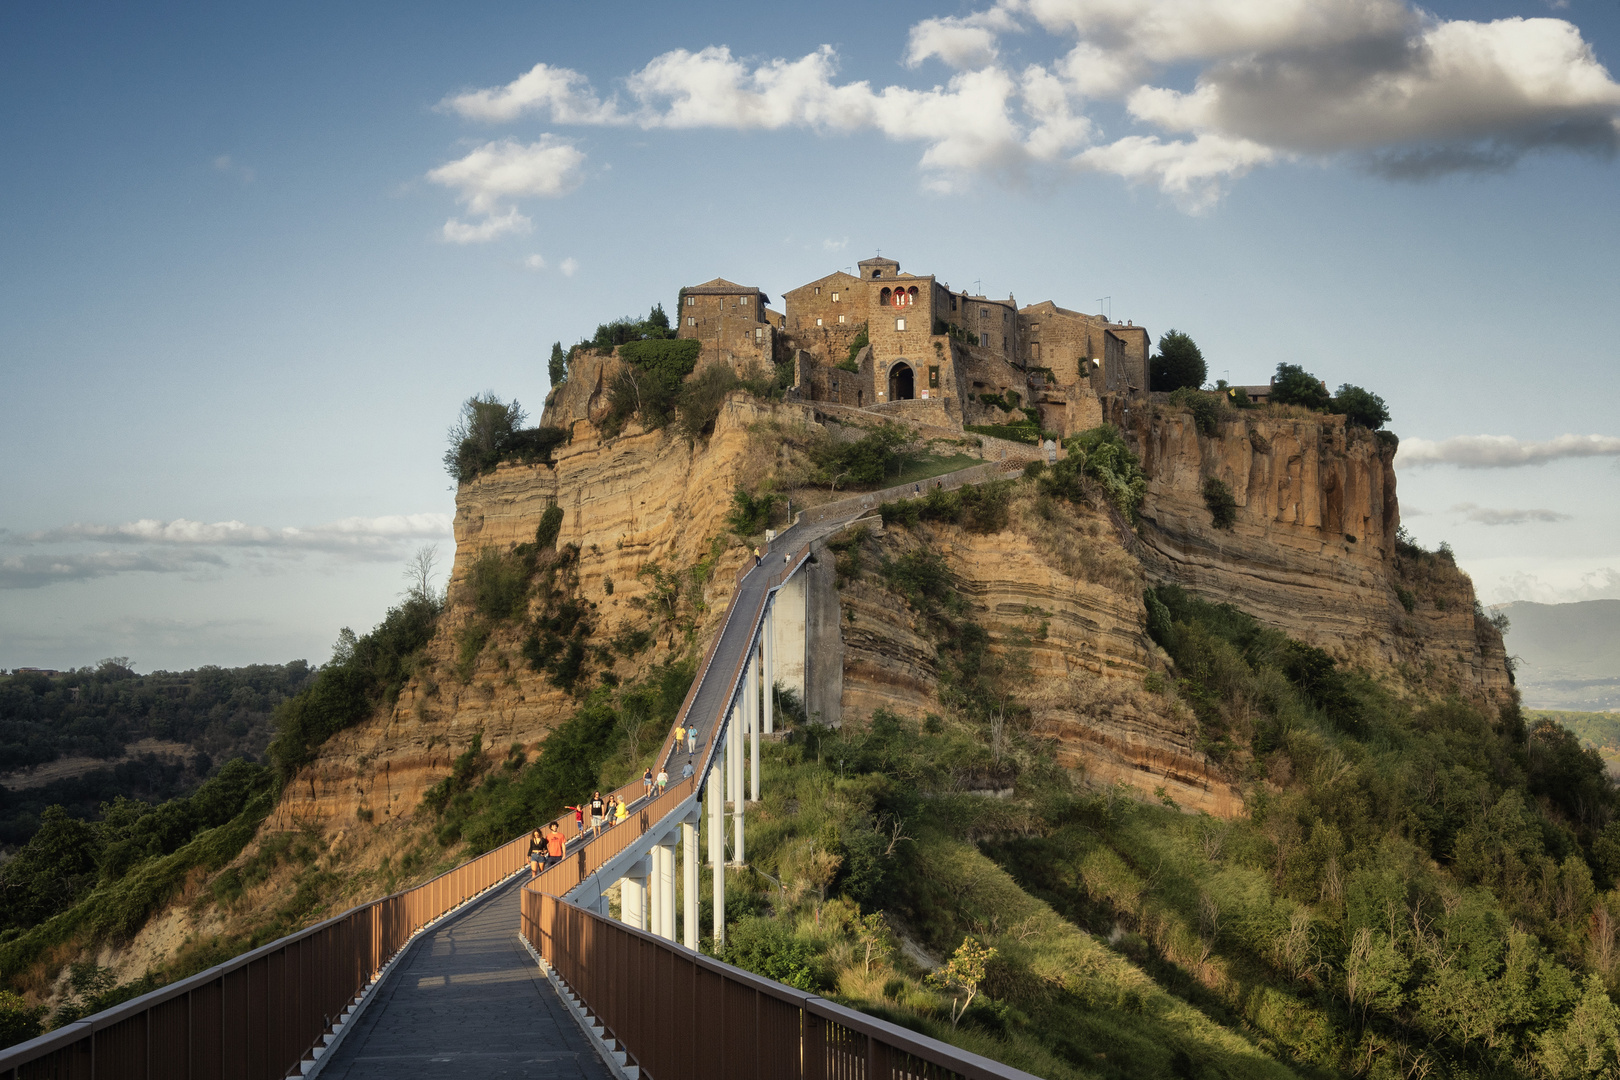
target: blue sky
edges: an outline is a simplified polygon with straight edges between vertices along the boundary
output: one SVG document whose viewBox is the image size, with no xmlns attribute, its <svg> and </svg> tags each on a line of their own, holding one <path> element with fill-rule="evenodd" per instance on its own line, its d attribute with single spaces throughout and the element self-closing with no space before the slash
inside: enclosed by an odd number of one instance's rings
<svg viewBox="0 0 1620 1080">
<path fill-rule="evenodd" d="M 1260 383 L 1283 360 L 1384 395 L 1405 444 L 1399 486 L 1408 528 L 1426 543 L 1449 540 L 1489 601 L 1620 596 L 1615 353 L 1620 334 L 1620 189 L 1615 159 L 1620 18 L 1612 4 L 1489 3 L 1416 11 L 1398 0 L 1012 0 L 999 6 L 741 5 L 145 6 L 60 5 L 0 10 L 0 146 L 0 461 L 0 667 L 76 665 L 127 654 L 138 669 L 326 657 L 339 626 L 370 627 L 403 588 L 400 569 L 415 547 L 436 541 L 447 564 L 453 495 L 439 461 L 459 401 L 488 388 L 539 411 L 549 347 L 718 274 L 780 292 L 881 249 L 913 271 L 1090 311 L 1108 295 L 1113 316 L 1194 335 L 1216 376 Z"/>
</svg>

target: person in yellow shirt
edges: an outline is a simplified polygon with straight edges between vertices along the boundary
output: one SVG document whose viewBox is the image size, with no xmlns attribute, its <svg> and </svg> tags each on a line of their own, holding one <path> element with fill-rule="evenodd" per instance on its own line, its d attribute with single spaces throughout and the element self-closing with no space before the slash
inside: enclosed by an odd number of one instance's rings
<svg viewBox="0 0 1620 1080">
<path fill-rule="evenodd" d="M 614 820 L 614 824 L 618 824 L 624 822 L 628 816 L 627 806 L 625 800 L 621 799 L 616 801 Z"/>
</svg>

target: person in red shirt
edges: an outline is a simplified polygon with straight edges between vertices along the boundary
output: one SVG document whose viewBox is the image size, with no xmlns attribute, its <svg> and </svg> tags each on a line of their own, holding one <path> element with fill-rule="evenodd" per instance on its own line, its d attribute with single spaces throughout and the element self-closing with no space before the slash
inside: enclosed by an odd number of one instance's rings
<svg viewBox="0 0 1620 1080">
<path fill-rule="evenodd" d="M 552 822 L 546 837 L 546 865 L 547 869 L 560 863 L 564 857 L 566 841 L 557 824 Z"/>
</svg>

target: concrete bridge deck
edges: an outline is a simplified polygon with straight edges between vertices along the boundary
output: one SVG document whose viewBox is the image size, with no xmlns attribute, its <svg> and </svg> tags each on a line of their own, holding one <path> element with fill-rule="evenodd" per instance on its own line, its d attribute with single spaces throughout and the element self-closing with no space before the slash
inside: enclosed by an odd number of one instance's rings
<svg viewBox="0 0 1620 1080">
<path fill-rule="evenodd" d="M 519 889 L 527 874 L 424 935 L 382 984 L 352 1030 L 321 1064 L 320 1080 L 392 1080 L 396 1078 L 521 1078 L 527 1080 L 610 1080 L 610 1072 L 518 937 Z"/>
</svg>

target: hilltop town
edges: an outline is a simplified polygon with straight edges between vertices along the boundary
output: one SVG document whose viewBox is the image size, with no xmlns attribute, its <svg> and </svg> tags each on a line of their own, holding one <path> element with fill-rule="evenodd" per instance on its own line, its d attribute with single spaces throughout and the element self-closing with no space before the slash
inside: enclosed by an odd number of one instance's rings
<svg viewBox="0 0 1620 1080">
<path fill-rule="evenodd" d="M 895 259 L 876 257 L 858 262 L 856 274 L 839 271 L 784 292 L 782 312 L 761 289 L 720 278 L 679 290 L 677 336 L 702 345 L 700 365 L 723 360 L 740 373 L 752 365 L 793 364 L 789 401 L 855 408 L 942 428 L 1021 421 L 1027 408 L 1040 428 L 1066 436 L 1102 423 L 1101 395 L 1147 391 L 1151 342 L 1147 328 L 1074 311 L 1049 300 L 1020 308 L 1014 298 L 996 299 L 955 290 L 934 275 L 907 273 Z"/>
</svg>

